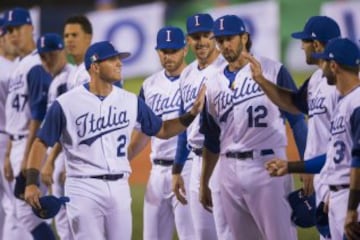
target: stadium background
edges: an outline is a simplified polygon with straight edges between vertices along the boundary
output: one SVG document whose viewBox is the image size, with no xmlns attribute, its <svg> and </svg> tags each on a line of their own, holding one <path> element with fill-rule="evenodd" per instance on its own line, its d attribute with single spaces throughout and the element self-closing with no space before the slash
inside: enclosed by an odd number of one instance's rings
<svg viewBox="0 0 360 240">
<path fill-rule="evenodd" d="M 17 6 L 28 7 L 36 10 L 39 18 L 37 35 L 48 32 L 56 32 L 61 34 L 65 19 L 74 14 L 85 14 L 96 11 L 103 11 L 121 9 L 130 9 L 130 8 L 156 2 L 164 5 L 164 12 L 161 20 L 163 24 L 179 26 L 185 30 L 185 21 L 186 17 L 197 12 L 201 12 L 213 9 L 251 4 L 255 2 L 263 4 L 270 2 L 275 2 L 278 7 L 278 30 L 275 36 L 279 45 L 279 60 L 283 61 L 290 70 L 294 77 L 298 85 L 310 74 L 312 69 L 303 64 L 304 57 L 300 49 L 300 44 L 295 42 L 290 38 L 290 34 L 295 31 L 301 30 L 306 20 L 313 15 L 318 15 L 323 12 L 323 6 L 330 3 L 341 4 L 358 4 L 360 10 L 360 1 L 352 1 L 340 0 L 336 1 L 316 0 L 308 0 L 298 1 L 288 0 L 266 1 L 228 0 L 169 0 L 159 1 L 137 0 L 64 0 L 0 0 L 0 14 L 7 9 Z M 130 180 L 132 188 L 133 206 L 133 240 L 141 239 L 142 229 L 142 208 L 145 185 L 149 175 L 149 171 L 151 167 L 148 156 L 149 152 L 149 145 L 142 154 L 132 161 L 133 172 Z M 148 74 L 130 74 L 130 77 L 125 77 L 125 89 L 138 93 L 142 82 Z M 360 19 L 359 14 L 353 17 L 355 26 L 350 26 L 351 22 L 347 21 L 345 26 L 346 30 L 346 34 L 352 38 L 360 39 Z M 308 229 L 299 229 L 299 240 L 309 240 L 318 239 L 318 235 L 314 228 Z M 289 134 L 288 159 L 298 159 L 298 155 L 294 145 L 293 138 Z M 192 61 L 194 57 L 189 53 L 187 57 L 187 62 Z M 267 19 L 262 19 L 263 15 L 255 16 L 266 24 Z M 300 186 L 297 175 L 295 177 L 296 186 Z M 267 45 L 267 48 L 272 48 L 272 45 Z M 268 49 L 260 49 L 266 52 Z M 123 42 L 122 45 L 127 44 L 127 42 Z M 124 69 L 128 68 L 125 64 Z"/>
</svg>

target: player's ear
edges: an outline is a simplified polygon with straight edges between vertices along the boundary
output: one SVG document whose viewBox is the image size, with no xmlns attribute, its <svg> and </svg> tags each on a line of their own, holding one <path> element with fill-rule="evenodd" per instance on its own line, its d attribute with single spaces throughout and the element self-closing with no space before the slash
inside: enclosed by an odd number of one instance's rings
<svg viewBox="0 0 360 240">
<path fill-rule="evenodd" d="M 247 33 L 243 33 L 245 34 L 240 35 L 241 43 L 242 41 L 243 46 L 247 46 L 246 45 L 249 40 L 249 34 Z"/>
<path fill-rule="evenodd" d="M 313 43 L 313 45 L 315 52 L 323 52 L 325 47 L 324 44 L 317 40 L 314 40 Z"/>
</svg>

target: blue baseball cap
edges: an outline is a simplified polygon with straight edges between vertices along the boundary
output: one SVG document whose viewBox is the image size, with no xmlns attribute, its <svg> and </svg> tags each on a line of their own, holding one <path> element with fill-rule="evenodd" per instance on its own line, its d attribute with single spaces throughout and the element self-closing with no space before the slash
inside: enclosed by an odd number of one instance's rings
<svg viewBox="0 0 360 240">
<path fill-rule="evenodd" d="M 325 203 L 324 202 L 320 202 L 316 210 L 316 227 L 318 231 L 324 238 L 329 239 L 331 238 L 330 228 L 329 223 L 328 214 L 323 210 L 324 208 Z"/>
<path fill-rule="evenodd" d="M 53 51 L 58 50 L 64 49 L 64 45 L 62 37 L 58 34 L 54 33 L 47 33 L 43 35 L 37 40 L 37 50 L 39 54 Z"/>
<path fill-rule="evenodd" d="M 339 64 L 352 67 L 356 67 L 360 65 L 360 51 L 358 47 L 355 43 L 350 40 L 346 38 L 335 38 L 337 39 L 330 40 L 325 47 L 324 51 L 321 53 L 316 53 L 312 54 L 312 57 L 316 59 L 321 59 L 329 61 L 329 60 L 333 60 Z"/>
<path fill-rule="evenodd" d="M 122 59 L 126 58 L 130 56 L 130 52 L 120 52 L 116 50 L 112 43 L 108 41 L 101 41 L 103 42 L 98 42 L 91 45 L 87 50 L 85 54 L 85 58 L 84 60 L 86 69 L 89 70 L 92 63 L 99 62 L 108 59 L 112 57 L 118 56 Z"/>
<path fill-rule="evenodd" d="M 28 24 L 32 24 L 32 23 L 29 11 L 27 9 L 21 8 L 15 8 L 10 10 L 5 13 L 5 27 L 14 27 L 23 25 Z"/>
<path fill-rule="evenodd" d="M 291 36 L 296 39 L 309 40 L 318 40 L 324 42 L 326 42 L 334 38 L 337 38 L 341 36 L 341 34 L 340 29 L 338 25 L 333 19 L 326 16 L 312 16 L 306 23 L 303 30 L 304 31 L 292 33 Z"/>
<path fill-rule="evenodd" d="M 244 23 L 242 19 L 235 15 L 226 15 L 217 19 L 214 23 L 213 28 L 214 36 L 217 37 L 223 36 L 240 35 L 246 32 L 246 29 Z"/>
<path fill-rule="evenodd" d="M 6 34 L 6 28 L 4 26 L 5 22 L 5 18 L 1 17 L 0 18 L 0 37 Z"/>
<path fill-rule="evenodd" d="M 160 29 L 157 34 L 157 44 L 155 48 L 156 49 L 160 50 L 161 49 L 180 49 L 184 47 L 185 47 L 186 43 L 185 37 L 183 32 L 180 28 L 176 27 L 168 26 Z"/>
<path fill-rule="evenodd" d="M 212 17 L 208 14 L 197 14 L 187 18 L 187 25 L 186 23 L 187 30 L 187 34 L 191 34 L 201 32 L 212 32 L 214 22 Z"/>
<path fill-rule="evenodd" d="M 315 194 L 313 194 L 309 196 L 305 196 L 303 192 L 303 189 L 298 189 L 298 190 L 291 192 L 288 196 L 288 201 L 292 209 L 292 212 L 291 219 L 294 224 L 301 227 L 306 228 L 315 226 L 316 222 L 316 218 L 315 215 L 316 211 Z"/>
<path fill-rule="evenodd" d="M 52 195 L 47 195 L 49 196 L 44 196 L 39 198 L 40 206 L 41 204 L 41 209 L 37 209 L 33 207 L 32 210 L 35 215 L 42 219 L 47 219 L 55 217 L 55 216 L 59 211 L 62 205 L 66 205 L 64 204 L 70 201 L 70 199 L 69 198 L 64 196 L 59 198 L 56 197 Z"/>
</svg>

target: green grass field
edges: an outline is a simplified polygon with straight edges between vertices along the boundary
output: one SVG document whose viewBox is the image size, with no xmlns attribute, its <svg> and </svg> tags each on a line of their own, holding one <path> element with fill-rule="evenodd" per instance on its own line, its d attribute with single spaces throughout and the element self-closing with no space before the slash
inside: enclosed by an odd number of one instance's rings
<svg viewBox="0 0 360 240">
<path fill-rule="evenodd" d="M 133 224 L 133 235 L 132 240 L 142 240 L 143 216 L 143 202 L 145 187 L 144 185 L 131 185 L 132 197 L 132 202 Z M 298 240 L 318 240 L 319 236 L 315 228 L 303 229 L 298 228 Z M 137 78 L 135 79 L 130 79 L 125 81 L 124 88 L 128 90 L 137 94 L 139 91 L 141 85 L 144 78 Z M 298 86 L 307 78 L 309 74 L 304 74 L 298 73 L 293 75 Z M 296 189 L 302 185 L 298 180 L 298 177 L 294 176 Z M 175 235 L 174 239 L 177 239 Z"/>
</svg>

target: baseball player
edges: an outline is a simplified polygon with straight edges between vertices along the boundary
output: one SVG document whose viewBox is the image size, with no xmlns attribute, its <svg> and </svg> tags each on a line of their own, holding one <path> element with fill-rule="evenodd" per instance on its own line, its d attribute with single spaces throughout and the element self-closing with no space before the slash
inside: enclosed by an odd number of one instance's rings
<svg viewBox="0 0 360 240">
<path fill-rule="evenodd" d="M 8 238 L 13 239 L 30 239 L 31 235 L 24 230 L 18 223 L 15 212 L 15 207 L 14 202 L 15 200 L 11 185 L 14 178 L 12 175 L 12 171 L 6 171 L 10 173 L 10 175 L 5 176 L 5 161 L 6 150 L 9 139 L 5 131 L 5 103 L 8 90 L 8 77 L 15 65 L 14 61 L 16 57 L 14 46 L 10 43 L 8 35 L 5 35 L 6 32 L 3 26 L 5 19 L 0 17 L 0 112 L 3 114 L 0 114 L 0 188 L 0 207 L 1 211 L 0 216 L 1 221 L 0 230 L 0 239 L 4 239 Z"/>
<path fill-rule="evenodd" d="M 42 159 L 48 147 L 59 141 L 63 147 L 66 157 L 66 171 L 65 194 L 71 199 L 66 208 L 72 232 L 75 239 L 131 239 L 131 199 L 129 187 L 127 180 L 131 171 L 128 159 L 128 147 L 131 133 L 135 127 L 150 136 L 154 135 L 160 138 L 169 138 L 185 130 L 201 110 L 204 101 L 205 87 L 201 91 L 194 107 L 187 113 L 178 118 L 164 122 L 151 111 L 144 102 L 133 94 L 111 84 L 119 79 L 121 72 L 121 60 L 130 54 L 118 52 L 109 41 L 95 43 L 90 46 L 85 55 L 85 65 L 91 76 L 90 82 L 75 88 L 60 96 L 51 106 L 36 140 L 33 145 L 27 171 L 27 185 L 25 193 L 25 200 L 34 207 L 41 208 L 39 201 L 40 192 L 36 184 Z M 133 155 L 130 150 L 129 155 Z"/>
<path fill-rule="evenodd" d="M 290 112 L 297 113 L 301 111 L 309 116 L 308 121 L 308 128 L 309 128 L 305 153 L 305 159 L 309 159 L 325 152 L 330 135 L 329 131 L 331 115 L 336 102 L 336 90 L 334 86 L 328 85 L 326 80 L 320 67 L 321 62 L 317 59 L 312 58 L 312 54 L 323 51 L 327 42 L 332 39 L 340 36 L 340 29 L 337 23 L 331 18 L 324 16 L 313 16 L 307 22 L 304 27 L 303 31 L 292 33 L 293 38 L 302 39 L 302 47 L 305 53 L 307 64 L 319 66 L 319 69 L 314 72 L 311 76 L 302 86 L 297 92 L 293 92 L 286 89 L 283 89 L 269 81 L 263 81 L 255 79 L 270 99 L 282 109 Z M 328 186 L 323 183 L 321 174 L 316 174 L 314 180 L 314 185 L 316 193 L 317 205 L 322 202 L 326 203 L 329 192 Z M 310 194 L 310 190 L 305 193 Z M 305 187 L 307 190 L 310 186 Z"/>
<path fill-rule="evenodd" d="M 220 196 L 224 207 L 224 213 L 234 239 L 266 239 L 270 240 L 281 239 L 297 239 L 295 227 L 291 223 L 290 217 L 291 213 L 290 207 L 285 197 L 291 190 L 291 178 L 270 178 L 263 165 L 265 160 L 275 156 L 285 156 L 287 142 L 283 116 L 285 115 L 293 129 L 300 154 L 302 154 L 305 147 L 305 139 L 303 134 L 307 131 L 303 115 L 292 115 L 280 111 L 266 96 L 257 83 L 253 80 L 249 62 L 241 55 L 250 51 L 250 36 L 246 31 L 243 21 L 235 15 L 226 15 L 215 20 L 213 31 L 218 47 L 229 65 L 209 78 L 212 84 L 207 84 L 207 99 L 202 118 L 200 131 L 205 135 L 204 143 L 200 192 L 200 198 L 204 207 L 211 207 L 212 205 L 208 183 L 217 160 L 219 157 L 218 166 L 221 192 Z M 295 89 L 295 85 L 290 75 L 282 64 L 263 57 L 255 56 L 263 64 L 265 76 L 273 82 L 284 87 Z"/>
<path fill-rule="evenodd" d="M 176 151 L 177 136 L 166 140 L 153 137 L 151 140 L 151 151 L 150 156 L 152 163 L 152 167 L 150 176 L 145 193 L 144 206 L 144 231 L 143 238 L 156 240 L 163 239 L 172 239 L 175 225 L 179 239 L 195 239 L 193 224 L 191 219 L 190 206 L 179 204 L 171 188 L 171 173 Z M 180 28 L 170 26 L 161 28 L 157 34 L 157 42 L 156 49 L 163 69 L 149 77 L 144 81 L 139 95 L 155 114 L 163 120 L 173 119 L 179 116 L 180 108 L 180 99 L 179 78 L 181 73 L 186 66 L 185 59 L 187 52 L 187 48 L 184 34 Z M 133 144 L 138 145 L 138 142 L 147 142 L 148 138 L 145 134 L 134 131 L 129 148 L 133 148 Z M 183 176 L 187 184 L 189 184 L 192 160 L 186 161 Z"/>
<path fill-rule="evenodd" d="M 47 95 L 49 85 L 52 77 L 42 68 L 40 58 L 35 49 L 35 43 L 32 37 L 33 28 L 28 10 L 21 8 L 15 8 L 8 11 L 5 16 L 5 25 L 7 33 L 12 43 L 15 47 L 20 59 L 15 68 L 10 75 L 8 93 L 5 107 L 6 123 L 5 131 L 10 135 L 11 142 L 10 159 L 15 175 L 22 174 L 26 166 L 29 152 L 36 133 L 44 117 L 46 111 Z M 36 217 L 32 212 L 31 208 L 23 200 L 15 199 L 16 215 L 22 224 L 32 235 L 34 239 L 55 239 L 54 233 L 46 222 Z"/>
<path fill-rule="evenodd" d="M 290 163 L 277 159 L 267 162 L 266 166 L 272 176 L 279 176 L 289 173 L 296 173 L 300 172 L 313 173 L 317 173 L 321 170 L 324 183 L 328 185 L 330 191 L 329 196 L 329 222 L 332 239 L 342 239 L 344 234 L 344 225 L 348 239 L 359 239 L 358 214 L 359 210 L 358 206 L 359 198 L 358 194 L 360 189 L 358 177 L 359 157 L 359 133 L 360 105 L 358 99 L 360 95 L 360 80 L 358 76 L 360 64 L 360 51 L 356 44 L 345 38 L 338 38 L 329 42 L 322 53 L 313 54 L 313 58 L 325 60 L 322 65 L 323 74 L 327 79 L 328 85 L 335 85 L 339 93 L 336 105 L 331 117 L 330 128 L 330 140 L 327 146 L 326 152 L 307 161 L 303 162 Z"/>
<path fill-rule="evenodd" d="M 67 88 L 67 82 L 69 74 L 73 70 L 73 66 L 67 62 L 66 55 L 64 49 L 64 44 L 61 36 L 54 33 L 47 33 L 40 37 L 37 42 L 37 49 L 45 69 L 51 74 L 53 78 L 49 88 L 47 109 L 48 107 L 48 110 L 57 97 L 66 92 Z M 61 152 L 55 156 L 50 153 L 49 156 L 44 165 L 41 172 L 42 182 L 50 188 L 53 186 L 52 190 L 52 194 L 58 197 L 64 196 L 64 185 L 63 176 L 65 169 L 64 154 Z M 59 212 L 55 217 L 56 228 L 58 236 L 62 239 L 72 239 L 72 237 L 64 205 L 62 206 Z"/>
<path fill-rule="evenodd" d="M 193 221 L 197 239 L 231 239 L 228 226 L 221 208 L 220 197 L 220 189 L 217 184 L 217 181 L 214 176 L 214 183 L 212 187 L 212 191 L 214 203 L 213 214 L 205 210 L 201 205 L 199 201 L 199 185 L 201 169 L 203 137 L 199 130 L 199 118 L 187 129 L 186 134 L 179 135 L 178 146 L 173 173 L 173 189 L 177 197 L 182 203 L 187 203 L 184 192 L 188 188 L 188 193 Z M 209 14 L 196 14 L 187 18 L 187 37 L 189 46 L 197 59 L 189 65 L 184 71 L 180 80 L 182 111 L 190 108 L 195 100 L 196 95 L 193 94 L 199 90 L 202 83 L 214 72 L 221 69 L 227 63 L 216 48 L 216 43 L 212 33 L 213 19 Z M 193 163 L 190 184 L 190 188 L 184 186 L 181 173 L 183 165 L 189 161 L 186 161 L 189 152 L 188 147 L 191 151 L 190 157 L 193 158 Z"/>
</svg>

